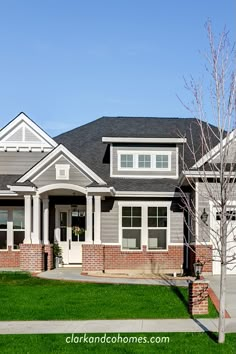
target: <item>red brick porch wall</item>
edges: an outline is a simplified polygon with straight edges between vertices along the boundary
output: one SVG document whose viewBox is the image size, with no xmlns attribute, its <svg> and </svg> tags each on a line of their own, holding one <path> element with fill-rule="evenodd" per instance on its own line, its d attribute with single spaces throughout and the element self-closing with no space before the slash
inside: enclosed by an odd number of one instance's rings
<svg viewBox="0 0 236 354">
<path fill-rule="evenodd" d="M 191 247 L 189 250 L 189 256 L 190 268 L 191 272 L 194 272 L 193 265 L 198 259 L 204 264 L 203 268 L 203 272 L 208 273 L 212 273 L 212 246 L 208 245 L 191 245 Z"/>
<path fill-rule="evenodd" d="M 25 271 L 34 272 L 41 272 L 45 270 L 45 266 L 44 262 L 45 252 L 47 255 L 47 260 L 48 270 L 53 268 L 53 252 L 52 245 L 32 244 L 21 244 L 20 247 L 20 269 Z"/>
<path fill-rule="evenodd" d="M 53 261 L 53 245 L 49 244 L 50 245 L 45 245 L 44 247 L 44 251 L 47 255 L 47 260 L 48 270 L 50 270 L 54 268 Z"/>
<path fill-rule="evenodd" d="M 84 244 L 82 250 L 82 263 L 83 271 L 99 271 L 121 269 L 141 269 L 139 270 L 147 269 L 154 273 L 168 273 L 168 271 L 180 271 L 183 261 L 183 246 L 169 246 L 168 251 L 158 252 L 147 251 L 144 245 L 142 251 L 121 251 L 121 246 Z"/>
<path fill-rule="evenodd" d="M 12 246 L 8 246 L 8 250 L 0 251 L 0 267 L 5 268 L 18 268 L 20 265 L 20 251 L 18 250 L 12 250 Z"/>
</svg>

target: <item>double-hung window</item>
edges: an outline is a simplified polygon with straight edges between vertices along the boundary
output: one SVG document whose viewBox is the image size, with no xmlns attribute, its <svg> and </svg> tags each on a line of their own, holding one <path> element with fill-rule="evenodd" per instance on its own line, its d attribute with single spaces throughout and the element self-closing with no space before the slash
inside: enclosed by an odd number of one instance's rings
<svg viewBox="0 0 236 354">
<path fill-rule="evenodd" d="M 167 228 L 168 224 L 167 219 L 167 207 L 148 207 L 148 249 L 151 250 L 166 249 L 167 247 Z"/>
<path fill-rule="evenodd" d="M 25 236 L 25 229 L 24 220 L 25 222 L 24 213 L 24 207 L 7 207 L 0 209 L 0 249 L 7 249 L 8 246 L 11 246 L 15 250 L 19 249 L 21 243 L 23 243 Z"/>
<path fill-rule="evenodd" d="M 142 211 L 141 207 L 130 206 L 123 206 L 122 209 L 122 247 L 123 249 L 132 250 L 140 250 L 141 248 L 141 239 L 142 217 Z"/>
<path fill-rule="evenodd" d="M 131 202 L 131 206 L 128 202 L 120 202 L 120 235 L 123 250 L 142 250 L 142 246 L 146 246 L 148 251 L 164 251 L 168 249 L 170 234 L 170 204 L 161 202 L 143 202 L 137 203 Z"/>
</svg>

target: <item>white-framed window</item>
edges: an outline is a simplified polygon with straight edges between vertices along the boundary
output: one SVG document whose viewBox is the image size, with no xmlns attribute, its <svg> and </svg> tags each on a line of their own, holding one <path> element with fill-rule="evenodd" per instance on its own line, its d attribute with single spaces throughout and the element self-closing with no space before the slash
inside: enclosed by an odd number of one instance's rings
<svg viewBox="0 0 236 354">
<path fill-rule="evenodd" d="M 122 246 L 122 250 L 130 250 L 128 251 L 142 250 L 142 246 L 146 246 L 148 251 L 167 251 L 170 240 L 170 202 L 150 202 L 119 201 L 119 216 L 120 214 L 119 228 L 120 242 Z"/>
<path fill-rule="evenodd" d="M 123 171 L 121 170 L 136 171 L 171 171 L 171 151 L 165 151 L 157 152 L 153 151 L 149 153 L 150 152 L 144 151 L 130 151 L 118 150 L 118 170 Z"/>
<path fill-rule="evenodd" d="M 150 206 L 152 207 L 148 207 L 148 249 L 151 250 L 163 250 L 167 249 L 167 229 L 168 225 L 167 214 L 167 207 L 161 206 Z"/>
<path fill-rule="evenodd" d="M 125 250 L 141 250 L 141 237 L 142 217 L 142 211 L 141 207 L 131 206 L 123 206 L 122 209 L 122 248 Z"/>
<path fill-rule="evenodd" d="M 169 155 L 165 154 L 159 154 L 157 155 L 156 156 L 156 168 L 159 169 L 168 169 L 169 167 L 169 163 L 170 163 L 169 159 Z"/>
<path fill-rule="evenodd" d="M 6 250 L 7 248 L 7 238 L 8 220 L 8 211 L 7 209 L 4 209 L 0 210 L 0 249 L 2 250 Z"/>
<path fill-rule="evenodd" d="M 143 155 L 145 154 L 142 154 L 138 155 L 138 168 L 146 168 L 150 169 L 151 167 L 151 155 L 149 154 Z"/>
<path fill-rule="evenodd" d="M 123 168 L 133 168 L 133 155 L 131 154 L 121 154 L 120 157 L 120 167 Z"/>
<path fill-rule="evenodd" d="M 0 250 L 6 250 L 10 245 L 13 250 L 18 250 L 21 243 L 23 243 L 25 236 L 24 213 L 24 207 L 2 207 L 0 210 Z"/>
<path fill-rule="evenodd" d="M 57 164 L 55 165 L 56 173 L 56 180 L 69 180 L 69 175 L 70 165 L 68 164 Z"/>
<path fill-rule="evenodd" d="M 18 208 L 20 209 L 13 209 L 12 213 L 13 231 L 13 248 L 15 249 L 19 249 L 19 245 L 24 242 L 25 233 L 24 214 L 24 209 L 22 208 Z"/>
</svg>

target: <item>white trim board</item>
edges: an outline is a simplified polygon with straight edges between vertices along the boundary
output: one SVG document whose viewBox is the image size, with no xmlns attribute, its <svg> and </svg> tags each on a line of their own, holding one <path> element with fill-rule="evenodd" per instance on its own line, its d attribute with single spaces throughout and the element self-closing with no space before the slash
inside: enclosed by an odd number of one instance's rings
<svg viewBox="0 0 236 354">
<path fill-rule="evenodd" d="M 152 197 L 150 198 L 159 197 L 181 197 L 182 195 L 181 193 L 169 192 L 164 192 L 140 191 L 116 191 L 115 194 L 116 197 Z"/>
<path fill-rule="evenodd" d="M 177 143 L 186 143 L 186 138 L 149 138 L 129 137 L 102 137 L 102 142 L 105 143 L 170 143 L 168 144 Z"/>
<path fill-rule="evenodd" d="M 60 152 L 64 154 L 69 160 L 73 161 L 75 165 L 76 165 L 81 169 L 90 177 L 99 184 L 106 185 L 106 182 L 104 181 L 86 165 L 74 155 L 64 146 L 62 145 L 58 145 L 55 149 L 44 158 L 40 161 L 32 168 L 17 181 L 20 182 L 24 182 L 29 179 L 29 180 L 46 165 L 57 156 Z"/>
<path fill-rule="evenodd" d="M 202 166 L 202 165 L 208 161 L 213 159 L 219 153 L 220 147 L 220 143 L 218 143 L 218 144 L 201 158 L 191 167 L 194 168 L 198 168 Z M 233 140 L 235 137 L 236 133 L 236 129 L 235 129 L 227 136 L 223 139 L 223 148 L 226 144 L 228 140 L 228 144 L 230 144 Z"/>
</svg>

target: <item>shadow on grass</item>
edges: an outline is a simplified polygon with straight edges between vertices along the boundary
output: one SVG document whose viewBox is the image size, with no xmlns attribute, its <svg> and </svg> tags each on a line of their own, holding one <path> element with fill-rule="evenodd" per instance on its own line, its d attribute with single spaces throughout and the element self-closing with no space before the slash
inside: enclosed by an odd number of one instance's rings
<svg viewBox="0 0 236 354">
<path fill-rule="evenodd" d="M 181 300 L 185 307 L 188 312 L 188 299 L 184 296 L 180 290 L 180 288 L 173 283 L 173 281 L 162 275 L 162 279 L 166 281 L 166 282 L 170 287 L 171 291 Z M 210 339 L 217 343 L 218 341 L 218 334 L 215 333 L 210 331 L 209 330 L 207 327 L 202 324 L 200 320 L 196 318 L 192 315 L 190 315 L 190 317 L 206 334 Z"/>
</svg>

